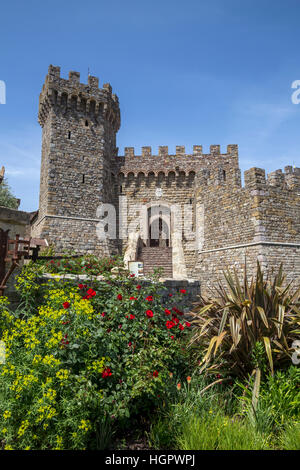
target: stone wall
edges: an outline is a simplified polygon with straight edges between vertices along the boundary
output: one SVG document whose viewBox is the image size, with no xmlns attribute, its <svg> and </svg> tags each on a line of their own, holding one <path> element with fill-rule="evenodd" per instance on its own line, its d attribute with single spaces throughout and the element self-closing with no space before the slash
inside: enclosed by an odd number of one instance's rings
<svg viewBox="0 0 300 470">
<path fill-rule="evenodd" d="M 283 174 L 280 170 L 268 176 L 266 181 L 264 169 L 253 168 L 245 172 L 245 188 L 227 183 L 210 188 L 206 186 L 198 189 L 196 201 L 204 206 L 203 247 L 199 250 L 197 260 L 193 273 L 193 277 L 200 279 L 203 293 L 208 293 L 216 280 L 223 278 L 222 271 L 227 267 L 235 267 L 241 278 L 246 260 L 249 275 L 255 273 L 257 259 L 265 270 L 270 271 L 278 268 L 282 262 L 288 279 L 300 283 L 300 172 L 297 168 L 292 171 L 289 166 Z M 280 175 L 278 179 L 274 179 L 274 175 Z"/>
<path fill-rule="evenodd" d="M 240 174 L 238 166 L 238 150 L 236 145 L 227 145 L 227 153 L 221 153 L 219 145 L 211 145 L 209 154 L 202 154 L 202 146 L 197 145 L 193 146 L 193 154 L 186 154 L 184 146 L 177 146 L 175 155 L 169 154 L 168 147 L 164 146 L 159 147 L 159 155 L 152 155 L 151 147 L 142 147 L 142 155 L 135 155 L 133 147 L 125 147 L 125 156 L 116 158 L 113 169 L 118 176 L 118 184 L 119 198 L 124 198 L 123 208 L 121 214 L 123 220 L 127 220 L 128 226 L 122 239 L 123 250 L 127 247 L 128 233 L 140 230 L 142 240 L 146 245 L 145 233 L 141 230 L 140 222 L 142 217 L 147 217 L 147 213 L 141 214 L 142 206 L 146 210 L 152 207 L 167 208 L 170 212 L 169 218 L 170 242 L 174 247 L 173 254 L 173 265 L 182 265 L 182 273 L 187 273 L 187 277 L 191 276 L 195 264 L 196 238 L 196 215 L 197 209 L 195 195 L 200 180 L 206 185 L 215 187 L 216 182 L 222 182 L 227 181 L 233 184 L 240 183 Z M 184 259 L 176 260 L 177 253 L 181 253 L 181 247 L 184 253 Z M 200 209 L 197 216 L 201 218 Z M 173 206 L 178 206 L 179 212 Z M 178 247 L 179 240 L 182 246 Z"/>
</svg>

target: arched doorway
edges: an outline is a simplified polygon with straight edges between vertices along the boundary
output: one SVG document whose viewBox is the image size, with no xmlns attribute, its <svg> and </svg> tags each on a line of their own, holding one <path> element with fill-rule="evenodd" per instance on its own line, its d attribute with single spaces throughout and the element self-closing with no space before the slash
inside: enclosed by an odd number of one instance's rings
<svg viewBox="0 0 300 470">
<path fill-rule="evenodd" d="M 152 247 L 171 247 L 171 216 L 171 212 L 169 208 L 165 206 L 159 205 L 148 207 L 148 237 L 147 246 Z"/>
</svg>

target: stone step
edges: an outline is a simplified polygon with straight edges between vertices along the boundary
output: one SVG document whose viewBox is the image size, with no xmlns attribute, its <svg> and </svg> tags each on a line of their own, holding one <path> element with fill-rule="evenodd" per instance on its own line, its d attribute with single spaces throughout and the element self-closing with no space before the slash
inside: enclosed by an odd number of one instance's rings
<svg viewBox="0 0 300 470">
<path fill-rule="evenodd" d="M 170 247 L 162 248 L 164 247 L 143 247 L 139 255 L 138 260 L 144 263 L 144 274 L 147 275 L 152 274 L 155 268 L 163 268 L 163 277 L 172 277 L 172 248 Z"/>
</svg>

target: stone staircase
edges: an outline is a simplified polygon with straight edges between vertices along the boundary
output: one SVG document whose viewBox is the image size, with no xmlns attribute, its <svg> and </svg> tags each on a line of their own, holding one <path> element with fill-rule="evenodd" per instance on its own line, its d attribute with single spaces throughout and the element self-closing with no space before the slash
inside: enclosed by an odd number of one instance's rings
<svg viewBox="0 0 300 470">
<path fill-rule="evenodd" d="M 154 268 L 163 268 L 162 277 L 165 278 L 172 278 L 172 247 L 143 247 L 139 253 L 138 260 L 144 263 L 144 275 L 146 276 L 153 273 Z"/>
</svg>

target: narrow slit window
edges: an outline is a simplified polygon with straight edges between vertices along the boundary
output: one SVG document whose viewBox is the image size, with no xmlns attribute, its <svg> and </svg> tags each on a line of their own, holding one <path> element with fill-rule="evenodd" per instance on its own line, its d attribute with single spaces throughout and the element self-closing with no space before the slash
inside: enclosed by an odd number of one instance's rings
<svg viewBox="0 0 300 470">
<path fill-rule="evenodd" d="M 121 195 L 123 191 L 123 189 L 122 184 L 121 186 L 120 184 L 119 191 Z"/>
<path fill-rule="evenodd" d="M 70 141 L 71 137 L 71 131 L 68 131 L 68 138 Z"/>
<path fill-rule="evenodd" d="M 88 121 L 86 119 L 85 124 L 85 126 L 88 127 L 89 125 Z"/>
<path fill-rule="evenodd" d="M 84 185 L 85 181 L 85 176 L 83 173 L 82 178 L 82 182 Z"/>
<path fill-rule="evenodd" d="M 226 181 L 226 172 L 227 171 L 223 170 L 223 180 Z"/>
</svg>

